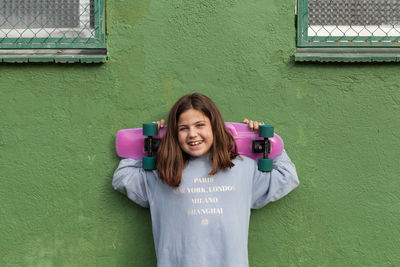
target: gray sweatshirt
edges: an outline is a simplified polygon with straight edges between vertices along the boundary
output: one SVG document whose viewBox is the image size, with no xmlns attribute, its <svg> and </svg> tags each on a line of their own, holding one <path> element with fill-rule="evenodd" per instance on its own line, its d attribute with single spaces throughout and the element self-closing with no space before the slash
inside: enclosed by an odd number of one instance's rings
<svg viewBox="0 0 400 267">
<path fill-rule="evenodd" d="M 244 156 L 233 159 L 234 167 L 218 172 L 214 175 L 207 174 L 212 170 L 208 155 L 190 159 L 183 172 L 180 186 L 175 188 L 163 183 L 157 176 L 156 171 L 143 171 L 141 160 L 129 159 L 122 159 L 114 174 L 113 181 L 113 187 L 141 206 L 150 208 L 153 234 L 155 245 L 158 267 L 165 267 L 202 266 L 206 267 L 231 266 L 248 266 L 248 256 L 247 247 L 250 210 L 260 208 L 270 202 L 278 200 L 287 194 L 299 184 L 295 167 L 284 150 L 281 155 L 274 160 L 274 166 L 272 172 L 260 172 L 257 168 L 257 162 Z"/>
</svg>

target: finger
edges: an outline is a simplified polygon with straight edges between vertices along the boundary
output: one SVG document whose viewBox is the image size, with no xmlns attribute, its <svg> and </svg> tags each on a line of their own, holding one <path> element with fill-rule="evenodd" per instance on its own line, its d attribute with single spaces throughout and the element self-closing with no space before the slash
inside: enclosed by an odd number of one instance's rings
<svg viewBox="0 0 400 267">
<path fill-rule="evenodd" d="M 160 124 L 161 128 L 165 126 L 165 120 L 162 119 L 160 122 Z"/>
<path fill-rule="evenodd" d="M 251 119 L 249 122 L 249 127 L 252 131 L 254 128 L 254 123 Z"/>
<path fill-rule="evenodd" d="M 249 122 L 250 121 L 246 118 L 244 118 L 243 121 L 243 123 L 248 124 Z"/>
<path fill-rule="evenodd" d="M 256 131 L 260 130 L 259 129 L 259 122 L 258 121 L 254 121 L 254 126 L 253 130 Z"/>
</svg>

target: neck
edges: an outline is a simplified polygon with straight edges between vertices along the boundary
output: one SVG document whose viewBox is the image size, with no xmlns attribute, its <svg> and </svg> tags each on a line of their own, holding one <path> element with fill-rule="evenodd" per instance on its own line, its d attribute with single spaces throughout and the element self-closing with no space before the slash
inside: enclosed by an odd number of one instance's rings
<svg viewBox="0 0 400 267">
<path fill-rule="evenodd" d="M 211 157 L 210 158 L 210 153 L 205 153 L 207 154 L 204 154 L 200 156 L 190 156 L 190 159 L 194 160 L 197 159 L 205 159 L 209 160 Z"/>
</svg>

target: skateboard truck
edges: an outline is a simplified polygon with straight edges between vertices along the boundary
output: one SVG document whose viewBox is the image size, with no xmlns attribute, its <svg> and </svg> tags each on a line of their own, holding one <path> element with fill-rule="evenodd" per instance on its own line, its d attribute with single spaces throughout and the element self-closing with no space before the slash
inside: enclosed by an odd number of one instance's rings
<svg viewBox="0 0 400 267">
<path fill-rule="evenodd" d="M 148 156 L 152 157 L 152 153 L 157 151 L 160 143 L 161 141 L 161 139 L 157 138 L 153 138 L 152 136 L 148 136 L 148 137 L 144 139 L 144 151 L 147 152 L 148 152 Z"/>
<path fill-rule="evenodd" d="M 155 123 L 144 123 L 143 126 L 143 135 L 148 137 L 144 139 L 144 151 L 147 152 L 147 156 L 143 157 L 142 160 L 143 168 L 146 170 L 152 170 L 156 169 L 156 158 L 157 157 L 153 156 L 153 152 L 156 152 L 160 143 L 161 139 L 156 138 L 152 137 L 158 135 L 158 125 Z"/>
<path fill-rule="evenodd" d="M 258 168 L 259 170 L 264 172 L 268 172 L 272 170 L 273 160 L 268 158 L 268 155 L 271 151 L 271 144 L 269 138 L 272 138 L 274 135 L 274 129 L 272 125 L 260 125 L 259 128 L 259 136 L 265 138 L 262 140 L 253 140 L 252 145 L 252 152 L 255 153 L 263 153 L 263 158 L 259 158 L 258 161 Z"/>
</svg>

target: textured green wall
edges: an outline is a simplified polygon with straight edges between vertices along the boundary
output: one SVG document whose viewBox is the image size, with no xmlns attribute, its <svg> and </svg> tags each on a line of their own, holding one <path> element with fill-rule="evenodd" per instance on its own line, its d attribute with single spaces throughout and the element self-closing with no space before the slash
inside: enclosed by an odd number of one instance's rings
<svg viewBox="0 0 400 267">
<path fill-rule="evenodd" d="M 400 199 L 398 192 L 400 181 L 398 177 L 400 152 L 400 64 L 295 64 L 292 57 L 295 47 L 294 0 L 257 1 L 211 0 L 191 1 L 161 1 L 117 0 L 108 2 L 108 36 L 109 62 L 102 65 L 54 65 L 50 64 L 0 65 L 0 266 L 154 266 L 156 262 L 148 210 L 139 207 L 111 188 L 112 174 L 119 160 L 114 151 L 114 137 L 118 129 L 138 127 L 144 122 L 166 117 L 169 108 L 181 95 L 195 91 L 207 94 L 214 99 L 227 121 L 241 121 L 244 116 L 273 124 L 285 141 L 287 151 L 297 167 L 302 185 L 284 199 L 252 213 L 249 240 L 250 266 L 400 266 Z"/>
</svg>

